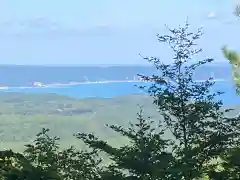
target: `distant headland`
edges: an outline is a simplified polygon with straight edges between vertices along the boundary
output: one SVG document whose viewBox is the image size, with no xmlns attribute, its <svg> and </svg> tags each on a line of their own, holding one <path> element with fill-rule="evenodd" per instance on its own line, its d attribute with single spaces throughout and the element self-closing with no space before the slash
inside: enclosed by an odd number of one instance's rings
<svg viewBox="0 0 240 180">
<path fill-rule="evenodd" d="M 49 87 L 64 86 L 78 85 L 83 84 L 92 84 L 107 83 L 125 83 L 130 82 L 128 83 L 137 82 L 135 83 L 139 82 L 143 82 L 143 80 L 108 80 L 104 81 L 92 81 L 76 82 L 62 83 L 58 83 L 44 84 L 40 82 L 35 82 L 33 83 L 33 87 Z"/>
<path fill-rule="evenodd" d="M 96 81 L 89 81 L 77 82 L 61 83 L 59 82 L 55 83 L 45 84 L 41 82 L 34 82 L 33 81 L 32 86 L 26 86 L 14 87 L 4 86 L 0 86 L 0 91 L 1 89 L 18 88 L 22 89 L 29 88 L 47 88 L 54 87 L 71 86 L 79 85 L 90 84 L 96 84 L 113 83 L 137 83 L 144 82 L 144 80 L 140 79 L 134 79 L 132 80 L 114 80 Z M 212 81 L 219 82 L 223 82 L 228 81 L 230 80 L 222 79 L 215 79 Z M 196 82 L 201 82 L 205 80 L 203 80 L 196 80 Z"/>
</svg>

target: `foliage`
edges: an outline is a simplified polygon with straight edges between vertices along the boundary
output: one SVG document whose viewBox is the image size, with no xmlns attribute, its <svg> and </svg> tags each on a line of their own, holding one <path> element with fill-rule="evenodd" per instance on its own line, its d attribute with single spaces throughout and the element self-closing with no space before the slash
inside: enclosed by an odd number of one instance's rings
<svg viewBox="0 0 240 180">
<path fill-rule="evenodd" d="M 216 100 L 216 96 L 220 95 L 222 92 L 211 93 L 211 88 L 214 84 L 211 78 L 203 82 L 198 82 L 194 81 L 193 76 L 195 70 L 204 64 L 212 62 L 214 59 L 208 59 L 195 62 L 192 59 L 194 55 L 202 51 L 202 49 L 194 49 L 195 42 L 202 34 L 200 29 L 195 33 L 189 33 L 189 25 L 187 22 L 186 25 L 177 29 L 169 29 L 172 35 L 158 36 L 159 41 L 163 43 L 167 43 L 174 52 L 174 62 L 170 65 L 161 63 L 158 58 L 146 58 L 149 62 L 154 63 L 155 67 L 161 71 L 161 76 L 140 76 L 145 80 L 152 82 L 152 86 L 147 89 L 150 95 L 154 98 L 154 102 L 158 107 L 160 112 L 164 118 L 166 126 L 175 138 L 175 142 L 173 146 L 175 157 L 178 161 L 176 167 L 179 171 L 179 175 L 185 179 L 194 179 L 199 178 L 216 170 L 216 166 L 212 162 L 228 151 L 228 147 L 234 147 L 236 144 L 235 138 L 240 136 L 237 126 L 238 122 L 235 118 L 235 125 L 228 118 L 224 117 L 224 113 L 220 109 L 222 106 L 222 102 Z"/>
<path fill-rule="evenodd" d="M 235 6 L 234 15 L 238 17 L 240 16 L 240 5 L 239 4 Z"/>
<path fill-rule="evenodd" d="M 240 53 L 238 53 L 235 51 L 230 49 L 225 45 L 222 49 L 222 51 L 226 59 L 228 59 L 232 67 L 233 78 L 236 86 L 236 90 L 237 94 L 240 94 L 240 74 L 239 70 L 240 66 Z"/>
<path fill-rule="evenodd" d="M 12 151 L 3 151 L 0 155 L 0 162 L 2 179 L 11 180 L 15 179 L 24 180 L 43 180 L 47 179 L 62 180 L 109 180 L 113 179 L 120 180 L 186 180 L 209 179 L 213 180 L 226 179 L 235 180 L 240 179 L 240 165 L 239 160 L 240 152 L 239 147 L 240 127 L 240 117 L 230 118 L 225 116 L 225 112 L 232 111 L 228 109 L 223 110 L 223 105 L 221 101 L 216 100 L 216 97 L 222 94 L 222 92 L 212 92 L 211 89 L 215 83 L 212 78 L 202 82 L 195 81 L 193 77 L 197 69 L 204 65 L 213 61 L 213 59 L 208 59 L 197 61 L 193 59 L 194 55 L 200 53 L 203 49 L 195 49 L 196 42 L 202 34 L 201 28 L 195 33 L 189 32 L 190 25 L 186 22 L 185 26 L 172 29 L 168 28 L 170 35 L 157 35 L 159 42 L 166 44 L 170 47 L 174 54 L 172 63 L 166 64 L 162 63 L 158 57 L 146 57 L 145 59 L 154 65 L 159 72 L 151 76 L 139 75 L 143 80 L 150 82 L 145 86 L 139 87 L 147 92 L 153 98 L 153 102 L 156 106 L 160 115 L 160 121 L 152 120 L 152 118 L 145 118 L 143 114 L 142 107 L 138 114 L 136 123 L 131 122 L 127 128 L 120 125 L 107 125 L 108 128 L 129 139 L 129 143 L 119 147 L 114 147 L 108 142 L 102 140 L 94 134 L 90 133 L 78 133 L 74 135 L 86 144 L 91 150 L 78 150 L 72 146 L 69 148 L 61 150 L 59 143 L 60 137 L 49 137 L 49 129 L 42 129 L 33 144 L 27 144 L 24 153 L 16 153 Z M 106 153 L 111 161 L 109 164 L 102 165 L 102 159 L 98 157 L 100 153 Z M 122 111 L 118 118 L 123 118 L 125 111 Z M 234 53 L 229 53 L 228 57 L 235 57 Z M 171 138 L 166 135 L 171 133 Z"/>
<path fill-rule="evenodd" d="M 63 180 L 72 179 L 70 180 L 88 179 L 86 180 L 97 179 L 99 176 L 101 159 L 98 159 L 95 151 L 90 152 L 81 150 L 82 151 L 77 150 L 73 147 L 71 147 L 61 151 L 59 150 L 58 137 L 50 137 L 48 134 L 49 129 L 43 129 L 37 136 L 37 137 L 33 144 L 28 144 L 23 154 L 15 153 L 10 154 L 11 159 L 10 163 L 4 162 L 5 168 L 2 174 L 5 179 L 10 180 L 16 179 L 23 180 L 35 180 L 33 179 L 42 180 Z M 10 165 L 14 162 L 15 165 Z M 6 155 L 3 156 L 6 157 Z"/>
<path fill-rule="evenodd" d="M 239 148 L 240 147 L 236 148 L 229 149 L 229 151 L 221 156 L 222 160 L 221 167 L 221 171 L 213 171 L 209 173 L 209 177 L 214 180 L 239 180 L 240 178 L 240 166 L 239 159 L 240 153 Z"/>
<path fill-rule="evenodd" d="M 92 134 L 78 133 L 76 136 L 90 146 L 91 148 L 99 150 L 108 154 L 113 163 L 107 168 L 109 170 L 105 172 L 103 178 L 118 179 L 152 179 L 156 180 L 161 179 L 170 179 L 171 175 L 171 167 L 174 161 L 174 159 L 171 153 L 167 152 L 167 148 L 170 144 L 170 141 L 162 139 L 163 131 L 158 132 L 161 126 L 161 122 L 156 126 L 151 119 L 146 120 L 143 118 L 142 109 L 138 115 L 138 122 L 135 124 L 130 123 L 129 128 L 124 128 L 121 126 L 112 125 L 108 125 L 108 127 L 124 136 L 128 137 L 130 140 L 130 144 L 123 146 L 119 148 L 115 148 L 111 146 L 104 141 L 100 140 Z"/>
<path fill-rule="evenodd" d="M 154 98 L 154 102 L 158 107 L 160 112 L 164 118 L 166 126 L 175 138 L 175 142 L 172 148 L 177 160 L 176 167 L 179 172 L 179 176 L 187 180 L 197 179 L 215 169 L 214 165 L 210 165 L 212 161 L 216 159 L 226 152 L 228 148 L 236 144 L 234 137 L 239 137 L 239 135 L 237 127 L 233 125 L 220 109 L 222 106 L 222 102 L 216 100 L 216 96 L 220 95 L 222 92 L 211 93 L 211 88 L 214 84 L 213 79 L 206 80 L 205 82 L 198 82 L 194 81 L 193 76 L 195 70 L 204 64 L 212 62 L 214 59 L 209 59 L 197 61 L 198 62 L 192 60 L 193 56 L 203 50 L 201 49 L 195 49 L 195 42 L 202 34 L 200 29 L 195 33 L 189 32 L 189 25 L 187 22 L 186 25 L 177 29 L 169 29 L 171 36 L 169 35 L 162 36 L 158 35 L 158 40 L 163 43 L 167 43 L 174 53 L 173 62 L 172 64 L 162 64 L 158 58 L 146 58 L 149 62 L 154 63 L 155 67 L 161 71 L 161 76 L 154 75 L 150 77 L 141 75 L 144 80 L 152 82 L 151 86 L 146 88 L 150 95 Z"/>
<path fill-rule="evenodd" d="M 232 66 L 232 71 L 234 82 L 236 86 L 236 92 L 239 96 L 240 92 L 240 71 L 239 73 L 240 65 L 240 53 L 237 52 L 237 51 L 230 49 L 229 49 L 227 45 L 224 45 L 222 48 L 222 52 L 224 56 L 229 62 Z M 239 4 L 235 6 L 234 14 L 237 18 L 238 17 L 240 16 L 240 6 Z"/>
<path fill-rule="evenodd" d="M 183 178 L 187 180 L 197 179 L 215 170 L 217 165 L 211 163 L 227 151 L 229 147 L 236 145 L 235 137 L 239 137 L 239 132 L 237 127 L 238 121 L 233 125 L 220 109 L 223 102 L 215 100 L 222 92 L 211 93 L 211 88 L 214 84 L 213 79 L 209 79 L 204 82 L 198 82 L 194 81 L 193 76 L 196 69 L 205 64 L 212 62 L 214 59 L 208 59 L 197 61 L 192 60 L 193 56 L 203 50 L 201 49 L 195 49 L 195 42 L 202 34 L 200 29 L 195 33 L 189 32 L 189 25 L 187 22 L 184 27 L 180 27 L 177 29 L 169 29 L 171 35 L 157 36 L 160 42 L 168 44 L 174 53 L 173 64 L 165 64 L 155 57 L 144 58 L 154 64 L 157 69 L 161 71 L 161 75 L 146 76 L 140 75 L 141 78 L 152 83 L 151 87 L 140 87 L 147 90 L 150 95 L 154 98 L 154 104 L 156 104 L 160 112 L 164 118 L 164 122 L 166 126 L 175 138 L 175 141 L 172 147 L 175 158 L 178 160 L 175 166 L 178 171 L 179 179 Z"/>
<path fill-rule="evenodd" d="M 138 75 L 144 80 L 151 83 L 151 85 L 140 87 L 148 92 L 150 96 L 154 99 L 153 103 L 158 107 L 159 112 L 163 118 L 163 122 L 156 128 L 151 129 L 151 122 L 144 120 L 140 112 L 137 124 L 130 124 L 130 128 L 126 129 L 120 126 L 107 126 L 115 131 L 121 133 L 122 136 L 126 136 L 131 140 L 131 144 L 117 148 L 110 146 L 107 142 L 100 140 L 92 134 L 78 133 L 77 137 L 82 140 L 93 149 L 107 153 L 113 162 L 110 167 L 116 171 L 109 173 L 114 177 L 116 172 L 121 174 L 122 178 L 139 179 L 177 179 L 192 180 L 202 178 L 210 178 L 215 179 L 219 175 L 219 166 L 224 166 L 224 160 L 213 163 L 217 159 L 225 157 L 224 154 L 228 153 L 230 149 L 238 145 L 239 129 L 238 127 L 239 123 L 238 118 L 232 119 L 225 117 L 224 113 L 221 109 L 223 105 L 221 101 L 217 101 L 215 98 L 223 93 L 219 92 L 211 93 L 211 87 L 215 84 L 212 78 L 202 82 L 194 81 L 193 76 L 195 71 L 200 67 L 213 61 L 213 59 L 208 59 L 197 61 L 193 61 L 193 56 L 201 52 L 203 49 L 195 49 L 195 41 L 199 39 L 202 34 L 201 28 L 195 33 L 189 32 L 189 24 L 186 22 L 185 26 L 174 29 L 168 28 L 171 34 L 162 36 L 157 35 L 159 42 L 168 44 L 174 53 L 173 64 L 165 64 L 161 62 L 159 58 L 153 57 L 144 58 L 154 64 L 160 75 L 154 75 L 150 76 Z M 170 140 L 163 136 L 170 131 L 174 138 Z M 230 111 L 229 108 L 224 111 Z M 230 178 L 229 172 L 227 177 Z"/>
</svg>

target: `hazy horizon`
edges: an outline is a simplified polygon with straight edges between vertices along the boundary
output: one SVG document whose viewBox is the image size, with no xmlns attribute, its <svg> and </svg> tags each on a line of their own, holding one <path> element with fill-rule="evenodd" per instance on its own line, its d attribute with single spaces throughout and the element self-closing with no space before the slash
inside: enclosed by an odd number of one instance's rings
<svg viewBox="0 0 240 180">
<path fill-rule="evenodd" d="M 165 63 L 172 60 L 168 55 L 168 51 L 157 43 L 156 34 L 158 33 L 162 35 L 167 34 L 167 29 L 163 26 L 166 24 L 171 28 L 179 27 L 177 25 L 183 25 L 188 16 L 192 31 L 194 31 L 203 25 L 204 34 L 198 45 L 204 49 L 204 51 L 201 57 L 205 57 L 209 56 L 215 58 L 218 62 L 226 61 L 222 55 L 220 48 L 227 43 L 231 48 L 240 49 L 235 37 L 237 36 L 240 30 L 240 23 L 233 14 L 235 1 L 214 0 L 210 1 L 202 1 L 198 0 L 194 1 L 186 0 L 179 1 L 175 0 L 164 1 L 154 0 L 150 1 L 138 0 L 118 0 L 112 1 L 108 0 L 96 1 L 80 1 L 74 0 L 70 1 L 44 0 L 38 1 L 24 0 L 20 1 L 10 0 L 0 2 L 0 64 L 7 64 L 37 65 L 44 64 L 73 65 L 100 64 L 147 64 L 147 62 L 141 59 L 138 55 L 149 56 L 160 56 Z"/>
<path fill-rule="evenodd" d="M 114 66 L 119 67 L 117 66 L 124 67 L 147 67 L 151 66 L 154 67 L 154 65 L 153 64 L 146 61 L 145 62 L 147 63 L 137 64 L 1 64 L 0 62 L 0 67 L 19 66 L 38 67 L 116 67 Z M 213 61 L 213 62 L 205 64 L 204 66 L 225 66 L 230 65 L 228 61 Z M 199 60 L 201 60 L 200 58 Z"/>
</svg>

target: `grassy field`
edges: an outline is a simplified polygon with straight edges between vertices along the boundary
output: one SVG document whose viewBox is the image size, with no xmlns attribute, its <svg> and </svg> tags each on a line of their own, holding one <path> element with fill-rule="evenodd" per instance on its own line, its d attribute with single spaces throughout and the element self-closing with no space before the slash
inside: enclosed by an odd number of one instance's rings
<svg viewBox="0 0 240 180">
<path fill-rule="evenodd" d="M 151 116 L 154 118 L 158 118 L 155 106 L 152 105 L 152 101 L 149 97 L 141 95 L 132 95 L 106 99 L 91 98 L 79 100 L 53 94 L 40 94 L 34 95 L 19 93 L 1 93 L 0 96 L 0 149 L 6 149 L 11 148 L 18 151 L 23 150 L 23 145 L 35 139 L 35 136 L 43 127 L 51 129 L 51 134 L 56 135 L 61 137 L 61 143 L 62 147 L 70 146 L 71 145 L 82 146 L 81 142 L 72 135 L 77 132 L 93 132 L 100 137 L 108 140 L 113 145 L 118 146 L 126 142 L 126 139 L 122 139 L 119 135 L 106 128 L 104 124 L 110 124 L 127 125 L 131 121 L 136 120 L 136 113 L 140 111 L 138 105 L 142 105 L 144 108 L 144 114 L 147 116 Z"/>
</svg>

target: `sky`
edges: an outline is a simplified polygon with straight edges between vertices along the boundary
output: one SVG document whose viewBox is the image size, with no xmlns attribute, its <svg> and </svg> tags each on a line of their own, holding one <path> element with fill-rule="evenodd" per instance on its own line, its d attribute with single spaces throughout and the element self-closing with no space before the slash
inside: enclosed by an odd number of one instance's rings
<svg viewBox="0 0 240 180">
<path fill-rule="evenodd" d="M 215 58 L 219 62 L 224 62 L 220 49 L 223 44 L 227 44 L 231 47 L 240 50 L 240 43 L 236 42 L 236 37 L 240 31 L 240 23 L 233 14 L 234 6 L 240 1 L 236 0 L 193 0 L 169 0 L 165 1 L 157 0 L 89 0 L 85 1 L 77 0 L 23 0 L 19 1 L 13 0 L 0 0 L 0 64 L 16 64 L 45 65 L 49 64 L 62 65 L 117 64 L 142 64 L 147 63 L 138 55 L 149 56 L 157 56 L 168 62 L 171 58 L 167 54 L 163 47 L 158 44 L 156 37 L 157 32 L 162 35 L 168 33 L 165 24 L 172 28 L 183 25 L 187 17 L 191 27 L 194 31 L 199 27 L 203 26 L 204 34 L 199 44 L 204 50 L 202 57 L 209 56 Z"/>
</svg>

